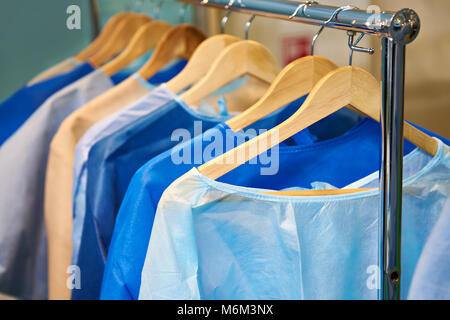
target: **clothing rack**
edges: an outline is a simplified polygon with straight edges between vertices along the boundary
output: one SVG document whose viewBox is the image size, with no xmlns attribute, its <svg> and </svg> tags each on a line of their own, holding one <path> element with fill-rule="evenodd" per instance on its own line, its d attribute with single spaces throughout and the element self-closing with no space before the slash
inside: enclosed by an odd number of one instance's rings
<svg viewBox="0 0 450 320">
<path fill-rule="evenodd" d="M 417 13 L 410 9 L 403 9 L 397 12 L 383 12 L 375 14 L 356 9 L 342 11 L 333 17 L 338 8 L 319 4 L 314 1 L 308 1 L 303 4 L 284 1 L 250 0 L 177 0 L 185 3 L 228 10 L 234 12 L 317 25 L 326 25 L 326 27 L 376 35 L 382 37 L 382 104 L 380 121 L 382 128 L 382 146 L 380 160 L 380 208 L 383 214 L 383 253 L 382 257 L 383 265 L 383 300 L 395 300 L 400 298 L 400 277 L 401 267 L 400 263 L 401 243 L 403 142 L 404 98 L 405 64 L 405 46 L 417 37 L 420 29 L 420 21 Z"/>
</svg>

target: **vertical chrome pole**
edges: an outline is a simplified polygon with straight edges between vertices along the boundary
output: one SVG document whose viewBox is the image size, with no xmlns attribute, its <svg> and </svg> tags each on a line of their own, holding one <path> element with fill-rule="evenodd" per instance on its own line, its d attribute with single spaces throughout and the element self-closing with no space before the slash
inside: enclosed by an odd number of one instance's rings
<svg viewBox="0 0 450 320">
<path fill-rule="evenodd" d="M 383 298 L 391 300 L 400 298 L 401 250 L 401 227 L 402 191 L 403 145 L 404 94 L 405 49 L 405 45 L 399 44 L 391 39 L 383 38 L 383 104 L 381 117 L 382 131 L 382 141 L 380 187 L 381 206 L 383 214 L 383 270 Z"/>
<path fill-rule="evenodd" d="M 382 39 L 383 52 L 382 71 L 382 109 L 381 114 L 382 136 L 381 164 L 380 173 L 380 199 L 383 218 L 383 299 L 388 300 L 395 300 L 400 299 L 401 267 L 402 186 L 403 168 L 403 132 L 404 110 L 405 64 L 405 52 L 406 44 L 412 41 L 418 34 L 420 23 L 418 16 L 413 10 L 403 9 L 395 14 L 391 22 L 391 37 Z"/>
</svg>

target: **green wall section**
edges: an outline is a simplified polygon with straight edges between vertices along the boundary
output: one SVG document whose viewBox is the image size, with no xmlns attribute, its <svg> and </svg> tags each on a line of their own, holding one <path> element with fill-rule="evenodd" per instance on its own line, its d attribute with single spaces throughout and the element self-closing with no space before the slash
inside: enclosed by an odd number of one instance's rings
<svg viewBox="0 0 450 320">
<path fill-rule="evenodd" d="M 109 17 L 117 13 L 125 10 L 139 12 L 147 14 L 157 19 L 157 9 L 159 6 L 160 10 L 159 19 L 167 22 L 173 25 L 179 24 L 182 20 L 180 16 L 181 9 L 185 7 L 186 9 L 184 17 L 184 22 L 188 23 L 192 23 L 192 5 L 185 6 L 181 3 L 177 2 L 173 0 L 102 0 L 96 0 L 100 8 L 100 21 L 103 26 Z"/>
<path fill-rule="evenodd" d="M 22 87 L 35 75 L 61 61 L 78 53 L 92 41 L 91 21 L 89 0 L 0 0 L 0 102 Z M 155 8 L 162 1 L 140 0 L 97 0 L 100 11 L 100 22 L 103 26 L 108 18 L 114 14 L 124 10 L 137 11 L 155 16 Z M 160 12 L 160 19 L 175 25 L 181 22 L 179 15 L 182 4 L 172 0 L 164 0 Z M 81 30 L 67 30 L 66 21 L 69 16 L 66 12 L 68 6 L 73 4 L 78 5 L 81 10 Z M 191 6 L 187 6 L 185 22 L 191 22 Z"/>
<path fill-rule="evenodd" d="M 91 32 L 90 9 L 88 0 L 1 0 L 0 5 L 0 101 L 2 101 L 24 85 L 35 75 L 60 61 L 77 53 L 90 43 L 92 36 Z M 66 8 L 72 4 L 79 5 L 81 10 L 81 30 L 68 30 L 66 26 L 67 17 Z"/>
</svg>

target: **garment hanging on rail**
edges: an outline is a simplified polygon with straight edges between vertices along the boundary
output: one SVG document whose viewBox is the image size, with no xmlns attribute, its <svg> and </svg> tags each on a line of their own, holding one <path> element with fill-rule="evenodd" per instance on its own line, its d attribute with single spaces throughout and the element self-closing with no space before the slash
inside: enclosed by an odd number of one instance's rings
<svg viewBox="0 0 450 320">
<path fill-rule="evenodd" d="M 109 77 L 100 69 L 96 70 L 58 91 L 46 100 L 20 128 L 15 134 L 0 147 L 0 187 L 2 191 L 0 197 L 0 220 L 5 221 L 11 221 L 19 219 L 22 223 L 15 228 L 8 227 L 0 233 L 1 243 L 22 237 L 22 241 L 15 241 L 16 246 L 9 246 L 2 250 L 3 272 L 0 272 L 0 279 L 9 279 L 1 281 L 1 290 L 19 297 L 46 298 L 47 294 L 45 237 L 43 229 L 42 218 L 43 194 L 46 164 L 50 142 L 62 121 L 71 113 L 120 82 L 141 66 L 139 63 L 128 66 L 117 75 Z M 24 272 L 17 272 L 19 264 Z M 23 254 L 30 249 L 34 254 Z M 19 204 L 17 197 L 23 199 Z M 39 273 L 31 271 L 38 269 Z M 17 275 L 17 280 L 12 274 Z"/>
<path fill-rule="evenodd" d="M 192 107 L 188 106 L 176 96 L 165 88 L 165 93 L 170 95 L 170 100 L 162 105 L 151 103 L 153 94 L 143 98 L 138 103 L 131 107 L 132 114 L 131 121 L 111 134 L 96 142 L 91 146 L 85 167 L 85 172 L 87 184 L 75 187 L 86 190 L 80 195 L 86 197 L 80 203 L 75 202 L 75 220 L 74 233 L 83 230 L 80 246 L 84 254 L 77 254 L 71 261 L 92 271 L 84 278 L 82 290 L 73 290 L 72 297 L 81 299 L 91 298 L 98 298 L 106 253 L 114 225 L 114 219 L 129 181 L 135 170 L 139 168 L 141 164 L 162 152 L 175 145 L 179 141 L 171 139 L 172 132 L 178 128 L 188 129 L 193 127 L 195 119 L 208 128 L 213 124 L 227 119 L 232 115 L 219 115 L 215 109 L 203 102 L 196 112 Z M 247 79 L 243 78 L 235 81 L 213 95 L 219 96 L 244 85 Z M 101 223 L 97 227 L 101 235 L 95 236 L 92 233 L 93 216 L 97 222 L 100 217 Z M 122 160 L 121 148 L 128 153 L 126 161 L 120 160 L 116 163 L 111 165 L 117 155 Z M 91 204 L 92 199 L 101 199 L 100 203 Z M 136 109 L 144 109 L 145 113 L 136 114 Z M 84 236 L 84 232 L 89 232 L 89 236 Z M 75 201 L 80 198 L 74 195 Z"/>
<path fill-rule="evenodd" d="M 73 202 L 74 221 L 73 226 L 73 257 L 78 257 L 79 241 L 83 224 L 85 212 L 87 173 L 86 167 L 89 151 L 95 144 L 126 125 L 135 121 L 139 118 L 148 114 L 172 100 L 176 100 L 178 98 L 163 84 L 150 92 L 147 96 L 145 96 L 134 103 L 102 120 L 89 129 L 77 145 L 74 159 Z M 229 91 L 236 86 L 242 85 L 243 81 L 238 81 L 228 87 Z M 211 109 L 212 106 L 205 105 L 202 100 L 200 108 L 207 112 L 207 108 Z M 213 108 L 213 114 L 216 112 Z M 73 263 L 76 259 L 72 259 Z"/>
<path fill-rule="evenodd" d="M 140 13 L 124 12 L 112 17 L 94 42 L 82 52 L 41 73 L 0 106 L 0 291 L 25 299 L 308 299 L 382 299 L 384 230 L 396 230 L 382 224 L 387 213 L 380 210 L 379 179 L 382 128 L 378 121 L 382 97 L 380 83 L 369 73 L 356 67 L 337 67 L 333 61 L 317 56 L 302 58 L 281 69 L 273 54 L 262 44 L 222 34 L 207 40 L 198 27 L 182 24 L 174 27 Z M 396 159 L 398 149 L 404 152 L 403 183 L 401 298 L 446 298 L 449 292 L 448 243 L 450 176 L 449 141 L 424 129 L 416 130 L 406 123 L 404 148 L 386 150 Z M 280 5 L 296 9 L 290 19 L 305 17 L 322 25 L 314 40 L 326 26 L 369 32 L 387 37 L 393 36 L 391 19 L 377 24 L 345 21 L 349 15 L 369 19 L 365 13 L 346 11 L 352 7 L 331 8 L 314 4 Z M 229 172 L 235 164 L 219 162 L 217 157 L 254 138 L 251 152 L 259 155 Z M 403 52 L 400 43 L 384 47 L 385 75 L 403 71 L 394 64 L 392 52 Z M 395 76 L 384 100 L 395 100 L 393 107 L 401 111 L 404 101 L 392 99 L 404 93 Z M 263 1 L 254 1 L 248 9 L 271 15 Z M 400 195 L 388 199 L 387 208 L 401 211 Z M 274 147 L 265 153 L 264 139 L 267 129 Z M 400 131 L 385 127 L 386 135 L 395 141 Z M 372 49 L 358 48 L 349 36 L 350 49 L 368 53 Z M 410 9 L 412 27 L 418 26 Z M 402 114 L 394 112 L 393 119 L 402 119 Z M 221 85 L 225 88 L 205 97 Z M 391 159 L 382 168 L 391 168 Z M 246 26 L 246 37 L 253 17 Z M 278 137 L 286 140 L 273 144 Z M 323 14 L 330 17 L 324 24 Z"/>
<path fill-rule="evenodd" d="M 151 91 L 156 83 L 152 79 L 148 81 L 144 79 L 136 80 L 140 76 L 134 75 L 85 105 L 66 118 L 59 128 L 52 141 L 48 158 L 46 175 L 44 209 L 48 242 L 49 271 L 49 290 L 50 298 L 70 298 L 70 292 L 66 287 L 66 270 L 71 260 L 71 235 L 72 203 L 71 199 L 72 189 L 73 159 L 76 144 L 87 129 L 98 121 L 138 98 L 142 95 Z M 186 60 L 181 60 L 161 71 L 163 76 L 156 74 L 156 80 L 167 81 L 181 71 L 186 64 Z"/>
<path fill-rule="evenodd" d="M 163 105 L 176 96 L 163 84 L 149 92 L 149 94 L 123 109 L 101 120 L 91 127 L 84 135 L 77 145 L 74 156 L 73 195 L 73 215 L 74 219 L 73 230 L 73 251 L 72 256 L 78 256 L 79 241 L 84 218 L 85 206 L 86 174 L 86 163 L 89 151 L 96 142 L 118 130 L 127 124 L 148 113 L 152 108 L 156 108 Z M 165 78 L 161 75 L 168 72 L 164 70 L 152 77 L 152 81 L 159 82 Z M 134 75 L 137 80 L 141 81 L 140 76 Z M 149 86 L 144 81 L 143 86 Z M 151 89 L 151 85 L 147 88 Z"/>
<path fill-rule="evenodd" d="M 249 164 L 249 163 L 222 177 L 219 181 L 249 187 L 282 189 L 294 186 L 310 189 L 313 182 L 326 180 L 335 186 L 342 187 L 354 180 L 365 176 L 377 169 L 379 165 L 378 160 L 380 126 L 374 120 L 366 119 L 341 135 L 343 127 L 338 127 L 346 122 L 348 127 L 359 118 L 352 119 L 356 114 L 344 108 L 337 113 L 322 120 L 318 123 L 294 136 L 294 144 L 281 145 L 275 152 L 279 155 L 276 175 L 260 175 L 262 168 L 268 167 L 267 163 Z M 184 144 L 181 144 L 153 159 L 143 166 L 132 179 L 117 218 L 106 264 L 101 297 L 105 299 L 137 299 L 140 285 L 140 276 L 157 206 L 162 193 L 172 182 L 195 166 L 202 164 L 210 158 L 203 158 L 205 148 L 211 148 L 211 141 L 215 141 L 216 137 L 226 137 L 227 126 L 223 124 Z M 173 156 L 182 157 L 186 154 L 188 161 L 181 163 L 174 163 Z M 405 155 L 414 149 L 412 144 L 405 142 Z M 228 150 L 235 146 L 227 144 L 216 150 Z M 316 144 L 303 143 L 308 139 Z M 330 135 L 336 130 L 334 139 Z M 245 142 L 242 137 L 236 141 Z M 297 104 L 293 102 L 294 112 Z M 201 160 L 195 163 L 193 158 Z"/>
<path fill-rule="evenodd" d="M 47 297 L 45 234 L 44 230 L 42 208 L 45 171 L 50 141 L 64 118 L 84 104 L 115 85 L 115 77 L 109 78 L 102 70 L 98 69 L 57 92 L 45 101 L 42 105 L 21 127 L 17 132 L 0 147 L 0 218 L 3 222 L 16 220 L 14 229 L 7 223 L 2 224 L 5 228 L 0 231 L 0 244 L 14 242 L 15 246 L 5 246 L 2 250 L 2 272 L 0 272 L 0 287 L 2 291 L 10 293 L 17 297 L 43 299 Z M 23 200 L 17 202 L 18 197 Z"/>
<path fill-rule="evenodd" d="M 156 206 L 163 190 L 173 181 L 191 168 L 206 161 L 215 154 L 248 140 L 257 134 L 257 130 L 266 130 L 283 121 L 298 109 L 298 105 L 303 102 L 304 97 L 296 101 L 251 125 L 245 132 L 232 132 L 224 122 L 200 135 L 173 148 L 154 158 L 136 173 L 128 189 L 117 218 L 102 285 L 102 299 L 137 299 L 139 290 L 140 276 L 150 233 L 145 232 L 151 227 Z M 315 131 L 323 136 L 338 136 L 356 123 L 361 117 L 348 110 L 344 110 L 333 117 L 336 119 L 327 119 L 316 126 Z M 287 148 L 289 144 L 294 144 L 298 148 L 302 147 L 306 149 L 321 140 L 318 136 L 312 134 L 308 129 L 296 135 L 291 141 L 282 144 Z M 243 177 L 248 175 L 240 173 L 234 177 L 243 182 Z M 270 180 L 277 180 L 278 175 L 271 175 Z M 146 184 L 136 176 L 145 177 Z M 133 232 L 134 236 L 130 237 L 129 231 Z M 274 161 L 273 165 L 277 166 L 279 162 Z M 140 220 L 139 226 L 134 224 Z M 331 126 L 338 123 L 342 125 Z M 346 123 L 346 128 L 341 124 Z M 222 137 L 227 137 L 226 142 Z M 119 275 L 118 269 L 122 270 Z M 128 250 L 132 248 L 133 252 Z"/>
<path fill-rule="evenodd" d="M 88 251 L 97 248 L 96 241 L 104 242 L 101 237 L 87 238 L 82 238 L 84 229 L 86 212 L 87 184 L 87 162 L 90 151 L 99 142 L 142 117 L 155 112 L 167 103 L 176 99 L 176 95 L 172 94 L 163 84 L 135 103 L 101 121 L 90 129 L 83 137 L 78 144 L 75 154 L 73 208 L 74 215 L 73 226 L 73 240 L 72 263 L 81 267 L 85 270 L 89 270 L 83 283 L 85 285 L 79 290 L 74 290 L 72 296 L 84 299 L 88 298 L 92 299 L 97 298 L 103 271 L 97 270 L 98 259 L 103 260 L 105 259 L 103 251 L 95 251 L 86 261 L 82 258 L 79 262 L 79 250 L 83 239 L 89 242 L 89 246 Z M 102 217 L 102 221 L 110 221 L 106 215 Z M 120 201 L 120 199 L 114 199 L 115 202 Z M 98 288 L 94 290 L 91 288 Z"/>
<path fill-rule="evenodd" d="M 127 124 L 148 113 L 153 109 L 159 107 L 174 98 L 174 94 L 169 91 L 164 84 L 154 88 L 149 94 L 123 109 L 103 119 L 90 128 L 83 136 L 76 147 L 74 159 L 73 192 L 73 242 L 73 247 L 72 256 L 78 256 L 79 242 L 81 238 L 82 225 L 84 220 L 87 176 L 86 169 L 86 164 L 90 150 L 95 143 L 115 132 Z M 71 263 L 75 264 L 73 258 Z"/>
<path fill-rule="evenodd" d="M 412 281 L 409 292 L 408 299 L 417 300 L 450 300 L 450 278 L 449 274 L 450 256 L 450 240 L 449 236 L 450 220 L 450 202 L 446 199 L 444 212 L 434 227 L 428 239 L 419 259 Z"/>
<path fill-rule="evenodd" d="M 261 190 L 234 186 L 209 179 L 201 174 L 195 168 L 176 181 L 165 191 L 159 203 L 142 275 L 139 299 L 381 299 L 380 283 L 381 279 L 382 221 L 378 208 L 378 190 L 368 191 L 345 195 L 306 197 L 293 197 L 262 194 Z M 406 157 L 404 164 L 409 174 L 404 176 L 402 236 L 402 298 L 406 298 L 410 282 L 422 248 L 434 224 L 443 212 L 445 203 L 450 194 L 449 148 L 440 141 L 437 156 L 432 157 L 418 149 Z"/>
</svg>

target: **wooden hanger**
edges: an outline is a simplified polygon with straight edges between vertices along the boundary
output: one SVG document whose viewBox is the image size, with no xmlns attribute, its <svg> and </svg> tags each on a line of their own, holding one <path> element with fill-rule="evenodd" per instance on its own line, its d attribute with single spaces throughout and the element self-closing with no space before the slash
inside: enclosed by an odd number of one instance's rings
<svg viewBox="0 0 450 320">
<path fill-rule="evenodd" d="M 232 90 L 225 90 L 225 92 L 219 96 L 214 93 L 202 99 L 199 103 L 203 102 L 214 107 L 219 114 L 223 111 L 219 101 L 219 97 L 224 99 L 226 108 L 228 114 L 236 113 L 240 113 L 246 110 L 253 105 L 266 93 L 271 84 L 251 76 L 241 81 L 241 85 L 231 85 Z M 195 108 L 195 104 L 190 106 Z"/>
<path fill-rule="evenodd" d="M 245 75 L 250 75 L 267 83 L 271 83 L 275 78 L 281 68 L 272 53 L 264 46 L 257 42 L 249 40 L 243 40 L 229 46 L 215 59 L 213 64 L 206 75 L 188 91 L 180 96 L 188 105 L 194 105 L 199 101 L 230 82 L 239 78 Z"/>
<path fill-rule="evenodd" d="M 299 110 L 295 112 L 292 116 L 276 127 L 221 155 L 204 164 L 198 168 L 200 173 L 212 179 L 217 179 L 237 167 L 299 132 L 304 129 L 347 105 L 351 105 L 368 116 L 379 121 L 382 92 L 380 83 L 368 72 L 358 67 L 345 66 L 334 70 L 318 81 Z M 438 144 L 436 140 L 405 122 L 404 127 L 405 138 L 417 146 L 433 156 L 437 154 Z"/>
<path fill-rule="evenodd" d="M 211 57 L 218 57 L 225 48 L 241 40 L 240 38 L 231 35 L 223 34 L 219 34 L 211 37 L 202 42 L 195 51 L 185 68 L 173 79 L 166 83 L 167 87 L 173 92 L 178 92 L 198 82 L 202 77 L 206 75 L 214 61 Z M 263 88 L 259 79 L 251 78 L 247 80 L 244 86 L 224 95 L 227 102 L 227 109 L 231 112 L 239 112 L 245 109 L 256 101 L 267 91 L 267 87 L 264 81 Z M 219 109 L 217 105 L 217 97 L 208 97 L 203 100 L 209 104 Z"/>
<path fill-rule="evenodd" d="M 236 132 L 261 119 L 278 109 L 299 98 L 309 93 L 318 81 L 331 71 L 339 67 L 326 58 L 318 56 L 309 56 L 295 60 L 287 65 L 277 76 L 265 94 L 252 106 L 240 114 L 225 122 L 232 130 Z"/>
<path fill-rule="evenodd" d="M 110 76 L 118 72 L 136 59 L 155 47 L 164 34 L 171 28 L 171 25 L 163 21 L 151 21 L 140 27 L 131 40 L 130 43 L 122 53 L 111 61 L 102 67 L 103 71 Z"/>
<path fill-rule="evenodd" d="M 206 38 L 202 31 L 194 26 L 187 24 L 182 24 L 168 30 L 158 43 L 156 48 L 150 59 L 146 63 L 137 73 L 144 79 L 148 79 L 152 76 L 168 63 L 177 57 L 185 59 L 189 59 L 195 50 L 204 39 Z"/>
<path fill-rule="evenodd" d="M 358 189 L 337 189 L 315 190 L 302 190 L 280 191 L 274 191 L 260 192 L 263 194 L 282 196 L 322 196 L 337 195 L 348 194 L 373 190 L 373 188 L 362 188 Z"/>
<path fill-rule="evenodd" d="M 102 48 L 112 36 L 115 29 L 116 29 L 120 22 L 124 21 L 133 17 L 136 14 L 132 12 L 123 12 L 118 14 L 117 14 L 110 18 L 107 22 L 104 27 L 96 38 L 90 45 L 75 56 L 74 58 L 80 62 L 84 62 L 88 60 L 88 58 L 92 56 Z"/>
<path fill-rule="evenodd" d="M 211 37 L 202 42 L 194 52 L 184 69 L 175 77 L 165 84 L 171 91 L 176 93 L 199 81 L 207 73 L 214 61 L 211 57 L 217 57 L 228 46 L 241 40 L 240 38 L 231 35 L 223 34 L 219 34 Z"/>
<path fill-rule="evenodd" d="M 107 61 L 116 55 L 126 47 L 138 29 L 145 24 L 153 20 L 150 17 L 144 14 L 135 14 L 132 18 L 121 21 L 110 37 L 105 45 L 101 47 L 99 51 L 94 55 L 88 59 L 90 64 L 95 67 L 99 67 Z"/>
</svg>

